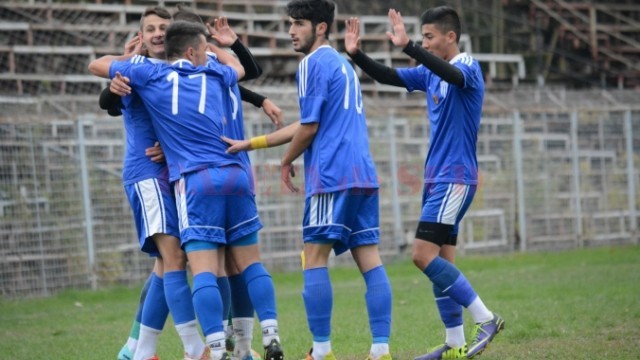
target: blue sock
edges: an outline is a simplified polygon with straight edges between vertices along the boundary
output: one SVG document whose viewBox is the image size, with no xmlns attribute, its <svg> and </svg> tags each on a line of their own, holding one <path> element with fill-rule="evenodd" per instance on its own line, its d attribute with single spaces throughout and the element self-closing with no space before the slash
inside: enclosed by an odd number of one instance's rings
<svg viewBox="0 0 640 360">
<path fill-rule="evenodd" d="M 367 289 L 365 299 L 369 316 L 369 322 L 371 331 L 373 338 L 373 343 L 388 343 L 391 329 L 392 295 L 391 288 L 384 266 L 381 265 L 370 270 L 363 274 Z"/>
<path fill-rule="evenodd" d="M 169 312 L 165 297 L 163 279 L 154 274 L 153 274 L 149 288 L 146 296 L 141 318 L 141 324 L 156 330 L 162 330 L 163 328 Z"/>
<path fill-rule="evenodd" d="M 231 299 L 230 284 L 227 276 L 217 277 L 217 282 L 221 297 L 222 303 L 222 307 L 223 321 L 225 321 L 229 318 L 231 303 Z"/>
<path fill-rule="evenodd" d="M 272 319 L 277 319 L 277 314 L 275 298 L 275 291 L 272 279 L 270 275 L 264 267 L 262 263 L 258 262 L 249 266 L 243 271 L 242 275 L 246 285 L 251 301 L 259 319 L 261 321 Z"/>
<path fill-rule="evenodd" d="M 333 301 L 332 285 L 329 277 L 329 273 L 326 267 L 303 270 L 304 280 L 304 289 L 302 293 L 306 311 L 309 327 L 314 341 L 319 342 L 329 341 L 331 329 L 331 316 Z"/>
<path fill-rule="evenodd" d="M 435 298 L 436 304 L 440 314 L 441 319 L 444 324 L 446 328 L 453 328 L 458 326 L 463 325 L 463 309 L 461 305 L 456 302 L 447 295 L 442 292 L 442 290 L 435 285 L 433 285 L 433 291 Z"/>
<path fill-rule="evenodd" d="M 166 300 L 172 315 L 175 325 L 179 325 L 185 323 L 195 320 L 195 315 L 192 298 L 191 297 L 191 291 L 188 283 L 186 270 L 165 272 L 164 285 Z"/>
<path fill-rule="evenodd" d="M 145 300 L 150 286 L 153 278 L 156 274 L 152 272 L 147 279 L 141 291 L 138 308 L 137 309 L 135 319 L 136 322 L 141 323 L 142 319 L 142 312 Z"/>
<path fill-rule="evenodd" d="M 222 318 L 222 302 L 218 288 L 216 277 L 212 272 L 203 272 L 194 276 L 193 281 L 193 291 L 192 295 L 194 308 L 205 337 L 214 333 L 223 331 Z"/>
<path fill-rule="evenodd" d="M 232 302 L 231 307 L 231 314 L 232 318 L 253 318 L 254 314 L 254 308 L 250 298 L 247 286 L 241 274 L 228 277 L 230 288 Z"/>
<path fill-rule="evenodd" d="M 438 256 L 422 271 L 427 275 L 434 285 L 443 290 L 443 294 L 447 295 L 452 298 L 455 302 L 465 307 L 467 307 L 477 296 L 470 284 L 455 266 L 449 262 Z"/>
<path fill-rule="evenodd" d="M 477 295 L 471 285 L 463 274 L 460 274 L 454 283 L 447 290 L 443 291 L 443 293 L 453 299 L 459 304 L 466 308 L 476 299 Z"/>
</svg>

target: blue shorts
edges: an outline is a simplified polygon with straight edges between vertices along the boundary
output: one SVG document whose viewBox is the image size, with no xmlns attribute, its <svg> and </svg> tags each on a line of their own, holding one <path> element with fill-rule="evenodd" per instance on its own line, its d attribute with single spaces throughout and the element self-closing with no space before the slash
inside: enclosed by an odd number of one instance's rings
<svg viewBox="0 0 640 360">
<path fill-rule="evenodd" d="M 426 183 L 423 188 L 422 207 L 420 222 L 429 222 L 450 225 L 454 225 L 451 235 L 456 235 L 458 232 L 458 226 L 463 217 L 471 204 L 478 185 L 472 185 L 449 183 Z"/>
<path fill-rule="evenodd" d="M 134 183 L 125 186 L 125 192 L 130 204 L 132 210 L 140 244 L 141 250 L 153 256 L 159 256 L 159 251 L 155 243 L 151 237 L 156 234 L 166 234 L 179 237 L 178 219 L 175 200 L 170 184 L 166 178 L 151 178 Z"/>
<path fill-rule="evenodd" d="M 333 243 L 334 252 L 338 255 L 348 250 L 359 246 L 377 244 L 379 243 L 379 196 L 377 188 L 354 188 L 333 192 L 316 194 L 310 197 L 306 198 L 303 222 L 303 242 L 310 242 Z"/>
<path fill-rule="evenodd" d="M 245 170 L 239 166 L 226 166 L 224 167 L 212 167 L 185 174 L 175 183 L 175 190 L 182 245 L 191 240 L 198 240 L 218 243 L 222 245 L 231 245 L 235 241 L 262 228 L 255 201 L 255 195 L 250 191 L 249 178 Z"/>
</svg>

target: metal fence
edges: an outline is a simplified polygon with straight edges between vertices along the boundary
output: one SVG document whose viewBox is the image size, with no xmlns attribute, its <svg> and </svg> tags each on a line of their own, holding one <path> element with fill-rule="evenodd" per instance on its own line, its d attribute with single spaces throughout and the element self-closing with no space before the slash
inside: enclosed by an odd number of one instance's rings
<svg viewBox="0 0 640 360">
<path fill-rule="evenodd" d="M 565 97 L 559 105 L 546 105 L 553 91 L 536 98 L 537 90 L 498 95 L 488 94 L 477 146 L 481 181 L 475 200 L 461 226 L 459 246 L 462 252 L 498 252 L 563 249 L 606 244 L 637 243 L 640 172 L 640 110 L 629 101 L 623 106 L 599 105 L 600 92 L 563 93 Z M 153 261 L 139 251 L 129 208 L 120 179 L 124 135 L 121 118 L 110 118 L 77 105 L 74 115 L 57 110 L 51 99 L 32 100 L 36 103 L 21 107 L 4 99 L 0 121 L 0 294 L 10 298 L 47 295 L 66 288 L 95 288 L 118 284 L 136 284 L 147 276 Z M 381 249 L 387 259 L 404 257 L 406 248 L 412 240 L 420 210 L 424 161 L 428 148 L 429 125 L 423 110 L 421 95 L 385 102 L 365 97 L 371 148 L 381 182 Z M 256 178 L 258 206 L 265 227 L 260 234 L 262 253 L 268 267 L 273 270 L 291 270 L 299 268 L 303 195 L 289 193 L 280 185 L 278 164 L 284 148 L 251 152 Z M 258 109 L 245 108 L 247 136 L 269 132 L 273 127 Z M 282 104 L 290 121 L 297 116 L 293 94 L 277 89 L 266 89 L 271 98 Z M 634 99 L 634 92 L 620 94 L 619 99 Z M 332 263 L 343 261 L 341 257 L 332 259 Z"/>
</svg>

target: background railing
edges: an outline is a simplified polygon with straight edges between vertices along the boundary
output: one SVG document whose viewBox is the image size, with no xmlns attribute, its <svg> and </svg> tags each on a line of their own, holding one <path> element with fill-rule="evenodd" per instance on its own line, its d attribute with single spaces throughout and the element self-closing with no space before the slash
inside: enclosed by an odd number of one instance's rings
<svg viewBox="0 0 640 360">
<path fill-rule="evenodd" d="M 500 252 L 562 249 L 608 244 L 637 243 L 640 171 L 640 109 L 632 105 L 622 106 L 596 106 L 588 107 L 568 104 L 579 99 L 596 99 L 597 92 L 565 92 L 561 95 L 531 89 L 518 107 L 507 111 L 491 104 L 509 107 L 517 94 L 491 95 L 484 112 L 477 146 L 481 178 L 479 190 L 460 231 L 461 252 Z M 128 203 L 123 192 L 120 176 L 124 137 L 121 119 L 108 117 L 94 110 L 72 118 L 59 117 L 54 114 L 13 116 L 0 122 L 0 293 L 9 297 L 44 295 L 69 287 L 90 288 L 139 282 L 148 274 L 152 261 L 139 251 Z M 412 241 L 420 209 L 424 160 L 428 149 L 429 127 L 423 109 L 398 104 L 386 106 L 372 98 L 365 98 L 371 148 L 381 182 L 380 216 L 383 254 L 388 259 L 404 256 L 404 250 Z M 270 269 L 283 270 L 299 269 L 299 259 L 303 195 L 289 193 L 280 185 L 278 164 L 283 147 L 251 152 L 255 172 L 258 206 L 265 227 L 260 233 L 263 256 Z M 272 131 L 272 125 L 260 110 L 245 105 L 247 137 Z M 294 120 L 298 112 L 287 89 L 269 96 L 284 107 L 287 119 Z M 27 106 L 46 109 L 50 100 L 40 99 Z M 551 99 L 559 97 L 564 100 L 563 107 L 552 104 Z M 548 107 L 533 105 L 537 95 L 540 104 L 548 103 Z M 414 93 L 406 102 L 418 101 Z M 624 99 L 623 93 L 607 95 Z"/>
</svg>

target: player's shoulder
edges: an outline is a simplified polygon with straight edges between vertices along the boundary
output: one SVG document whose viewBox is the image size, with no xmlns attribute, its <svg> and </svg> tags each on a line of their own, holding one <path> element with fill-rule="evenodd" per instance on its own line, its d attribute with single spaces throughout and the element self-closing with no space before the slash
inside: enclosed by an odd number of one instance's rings
<svg viewBox="0 0 640 360">
<path fill-rule="evenodd" d="M 340 68 L 346 61 L 343 56 L 330 46 L 326 45 L 320 47 L 305 57 L 300 64 L 300 69 L 305 69 L 326 72 L 333 68 Z"/>
<path fill-rule="evenodd" d="M 469 54 L 465 52 L 462 52 L 455 56 L 450 62 L 450 63 L 454 65 L 458 64 L 464 66 L 473 67 L 478 65 L 478 61 Z"/>
</svg>

